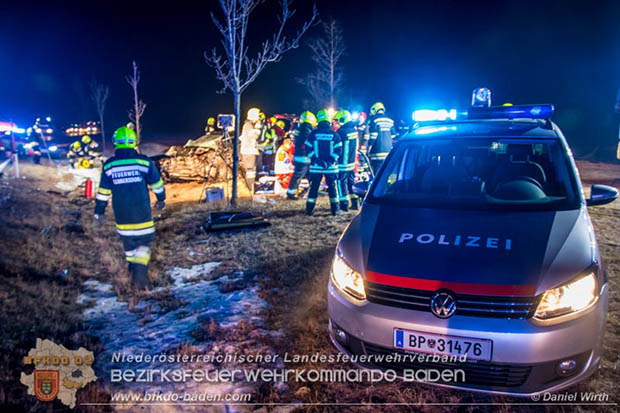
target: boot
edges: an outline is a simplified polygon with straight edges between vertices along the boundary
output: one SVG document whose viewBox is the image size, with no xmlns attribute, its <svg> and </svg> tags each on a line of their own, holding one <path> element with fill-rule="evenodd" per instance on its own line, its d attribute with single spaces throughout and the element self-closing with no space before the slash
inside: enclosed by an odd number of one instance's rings
<svg viewBox="0 0 620 413">
<path fill-rule="evenodd" d="M 358 197 L 355 197 L 351 198 L 351 209 L 354 210 L 358 210 L 359 208 L 359 199 Z"/>
<path fill-rule="evenodd" d="M 330 204 L 331 212 L 332 216 L 336 216 L 340 214 L 339 206 L 338 203 L 332 203 Z"/>
<path fill-rule="evenodd" d="M 130 272 L 132 279 L 132 284 L 138 289 L 151 289 L 152 286 L 148 278 L 147 274 L 148 270 L 148 266 L 137 264 L 130 264 Z"/>
<path fill-rule="evenodd" d="M 297 195 L 289 193 L 287 193 L 287 199 L 291 200 L 295 200 L 299 199 Z"/>
<path fill-rule="evenodd" d="M 348 200 L 346 201 L 341 201 L 340 204 L 340 210 L 347 212 L 349 209 Z"/>
</svg>

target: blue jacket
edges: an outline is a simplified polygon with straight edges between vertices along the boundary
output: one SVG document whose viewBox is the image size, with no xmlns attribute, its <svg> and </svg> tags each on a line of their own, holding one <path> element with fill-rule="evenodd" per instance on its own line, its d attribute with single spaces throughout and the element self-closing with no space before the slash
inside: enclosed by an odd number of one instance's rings
<svg viewBox="0 0 620 413">
<path fill-rule="evenodd" d="M 121 236 L 143 236 L 155 232 L 154 224 L 151 215 L 151 207 L 147 185 L 154 192 L 160 202 L 165 200 L 165 189 L 158 170 L 152 160 L 146 156 L 138 154 L 136 150 L 128 148 L 124 148 L 115 150 L 115 155 L 106 161 L 103 166 L 100 182 L 96 197 L 95 214 L 104 214 L 109 198 L 112 197 L 112 204 L 114 212 L 117 231 Z"/>
<path fill-rule="evenodd" d="M 310 133 L 305 144 L 308 149 L 308 156 L 311 160 L 310 173 L 338 173 L 338 168 L 337 164 L 342 152 L 342 143 L 338 134 L 334 132 L 329 122 L 324 121 L 319 123 L 316 129 Z"/>
<path fill-rule="evenodd" d="M 369 119 L 368 133 L 369 135 L 367 153 L 370 159 L 382 160 L 386 158 L 392 147 L 392 140 L 396 135 L 394 125 L 394 121 L 383 113 L 378 113 Z"/>
</svg>

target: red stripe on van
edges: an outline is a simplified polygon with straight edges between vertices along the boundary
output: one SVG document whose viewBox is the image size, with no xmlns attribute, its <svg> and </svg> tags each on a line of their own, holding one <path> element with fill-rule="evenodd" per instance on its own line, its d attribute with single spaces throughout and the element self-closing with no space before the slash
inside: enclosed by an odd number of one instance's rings
<svg viewBox="0 0 620 413">
<path fill-rule="evenodd" d="M 536 290 L 536 286 L 528 285 L 506 285 L 486 284 L 468 283 L 445 281 L 414 278 L 385 274 L 367 270 L 366 275 L 367 280 L 375 283 L 393 286 L 413 289 L 434 291 L 440 289 L 447 289 L 456 293 L 477 295 L 514 296 L 525 296 L 529 297 L 534 296 Z"/>
</svg>

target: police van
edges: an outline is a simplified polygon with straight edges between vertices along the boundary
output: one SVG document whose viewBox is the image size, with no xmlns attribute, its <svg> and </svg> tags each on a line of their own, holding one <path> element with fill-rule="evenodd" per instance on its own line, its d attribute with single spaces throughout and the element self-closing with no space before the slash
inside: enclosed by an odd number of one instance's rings
<svg viewBox="0 0 620 413">
<path fill-rule="evenodd" d="M 609 186 L 592 185 L 590 198 L 585 199 L 572 154 L 560 129 L 551 120 L 553 105 L 513 106 L 490 106 L 490 92 L 477 90 L 474 94 L 474 104 L 463 117 L 439 122 L 421 122 L 395 145 L 371 185 L 356 183 L 355 191 L 366 196 L 360 213 L 353 219 L 339 240 L 328 285 L 329 331 L 334 345 L 363 367 L 395 370 L 402 375 L 416 371 L 461 371 L 461 376 L 442 375 L 439 380 L 426 380 L 432 384 L 480 391 L 524 396 L 564 388 L 590 376 L 600 364 L 608 303 L 608 282 L 587 208 L 615 201 L 619 191 Z"/>
</svg>

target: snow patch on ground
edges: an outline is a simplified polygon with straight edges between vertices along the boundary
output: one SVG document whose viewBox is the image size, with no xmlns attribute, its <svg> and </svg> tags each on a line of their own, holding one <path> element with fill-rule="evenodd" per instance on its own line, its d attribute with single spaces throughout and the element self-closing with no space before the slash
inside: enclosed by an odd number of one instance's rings
<svg viewBox="0 0 620 413">
<path fill-rule="evenodd" d="M 99 182 L 101 172 L 100 168 L 86 169 L 75 169 L 67 165 L 58 167 L 58 174 L 62 179 L 56 184 L 56 188 L 66 191 L 72 191 L 83 185 L 86 180 L 89 179 L 93 180 L 95 185 L 95 189 Z"/>
<path fill-rule="evenodd" d="M 182 392 L 193 391 L 224 394 L 240 391 L 249 392 L 248 388 L 251 384 L 241 382 L 227 383 L 195 383 L 190 381 L 185 383 L 111 383 L 111 369 L 198 369 L 215 370 L 216 366 L 197 363 L 186 364 L 173 362 L 132 363 L 113 361 L 113 354 L 133 355 L 148 354 L 157 355 L 168 352 L 174 355 L 181 345 L 191 345 L 191 354 L 199 354 L 207 351 L 210 342 L 196 342 L 191 333 L 201 328 L 207 320 L 213 319 L 220 328 L 233 327 L 242 321 L 252 323 L 260 334 L 280 334 L 265 329 L 262 314 L 269 305 L 258 296 L 258 286 L 247 283 L 243 273 L 214 280 L 198 279 L 209 275 L 219 264 L 213 262 L 193 266 L 189 268 L 173 268 L 167 272 L 174 282 L 171 287 L 155 289 L 154 293 L 167 292 L 167 299 L 162 300 L 174 304 L 166 306 L 156 298 L 143 299 L 130 311 L 127 303 L 118 300 L 111 284 L 91 279 L 85 282 L 83 292 L 78 298 L 79 304 L 91 304 L 83 314 L 88 331 L 99 338 L 103 351 L 96 355 L 94 368 L 100 380 L 113 391 L 178 391 Z M 248 287 L 225 293 L 220 291 L 223 279 L 227 283 L 241 282 Z M 236 351 L 235 342 L 226 342 L 228 350 Z M 179 406 L 179 411 L 186 410 L 187 406 Z"/>
</svg>

